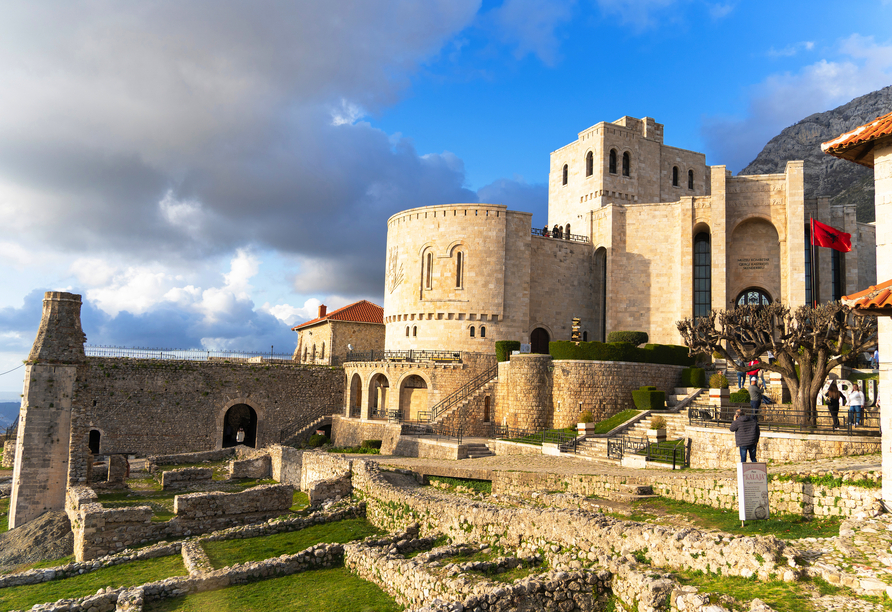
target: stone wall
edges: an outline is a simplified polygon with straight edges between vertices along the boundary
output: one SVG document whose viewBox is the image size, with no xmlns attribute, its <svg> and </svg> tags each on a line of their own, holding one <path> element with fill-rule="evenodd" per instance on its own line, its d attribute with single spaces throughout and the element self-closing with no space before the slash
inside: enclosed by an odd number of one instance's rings
<svg viewBox="0 0 892 612">
<path fill-rule="evenodd" d="M 3 449 L 3 456 L 2 463 L 0 463 L 0 467 L 4 468 L 13 469 L 15 459 L 16 439 L 14 438 L 9 438 L 5 443 Z"/>
<path fill-rule="evenodd" d="M 876 453 L 881 451 L 881 439 L 877 437 L 786 433 L 762 430 L 757 450 L 757 457 L 760 461 L 780 463 L 810 461 L 828 458 Z M 688 426 L 685 430 L 685 436 L 691 438 L 691 467 L 700 469 L 733 468 L 739 461 L 739 451 L 735 444 L 735 434 L 726 428 L 694 427 Z"/>
<path fill-rule="evenodd" d="M 162 490 L 178 489 L 188 487 L 194 484 L 207 484 L 211 482 L 213 477 L 213 468 L 180 468 L 162 472 L 161 480 Z"/>
<path fill-rule="evenodd" d="M 262 479 L 269 478 L 271 473 L 271 458 L 269 453 L 261 456 L 253 458 L 230 461 L 229 468 L 229 478 L 241 478 Z"/>
<path fill-rule="evenodd" d="M 221 461 L 229 458 L 236 454 L 236 446 L 212 451 L 187 452 L 169 455 L 151 455 L 146 458 L 146 469 L 151 473 L 155 473 L 157 466 L 161 466 Z"/>
<path fill-rule="evenodd" d="M 381 454 L 387 455 L 394 454 L 394 450 L 399 442 L 402 428 L 401 424 L 390 424 L 384 421 L 364 421 L 357 419 L 334 416 L 332 423 L 332 442 L 337 447 L 359 447 L 364 440 L 382 440 Z"/>
<path fill-rule="evenodd" d="M 290 484 L 299 490 L 302 470 L 302 458 L 304 452 L 293 448 L 279 445 L 274 445 L 268 448 L 270 454 L 271 464 L 271 478 L 277 482 L 284 484 Z"/>
<path fill-rule="evenodd" d="M 100 452 L 154 455 L 220 449 L 224 433 L 224 419 L 229 408 L 242 403 L 249 406 L 257 416 L 256 447 L 276 443 L 322 416 L 336 413 L 342 409 L 344 398 L 344 373 L 338 368 L 259 363 L 232 363 L 103 358 L 89 358 L 85 378 L 76 393 L 86 407 L 84 429 L 71 432 L 75 439 L 82 439 L 85 448 L 89 430 L 95 428 L 101 431 Z"/>
<path fill-rule="evenodd" d="M 178 518 L 186 520 L 206 519 L 212 517 L 267 513 L 281 514 L 293 505 L 294 486 L 285 484 L 261 485 L 239 492 L 230 493 L 222 492 L 204 492 L 179 495 L 174 498 L 174 511 Z"/>
<path fill-rule="evenodd" d="M 348 476 L 352 473 L 353 460 L 319 451 L 317 452 L 304 452 L 302 460 L 302 469 L 300 491 L 308 491 L 313 483 L 326 480 Z"/>
</svg>

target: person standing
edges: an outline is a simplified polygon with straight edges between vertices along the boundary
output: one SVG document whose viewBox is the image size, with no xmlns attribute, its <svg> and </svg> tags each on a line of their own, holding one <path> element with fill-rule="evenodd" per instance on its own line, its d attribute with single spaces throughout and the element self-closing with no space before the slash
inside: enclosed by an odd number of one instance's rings
<svg viewBox="0 0 892 612">
<path fill-rule="evenodd" d="M 878 369 L 879 365 L 879 355 L 878 348 L 874 350 L 872 358 L 872 368 L 874 369 Z"/>
<path fill-rule="evenodd" d="M 834 430 L 839 427 L 838 412 L 839 414 L 840 400 L 845 405 L 845 400 L 838 388 L 835 380 L 831 382 L 826 394 L 823 397 L 823 401 L 827 406 L 831 416 Z"/>
<path fill-rule="evenodd" d="M 751 414 L 755 420 L 758 420 L 759 413 L 762 401 L 762 393 L 761 389 L 758 385 L 758 379 L 753 375 L 750 379 L 750 383 L 748 390 L 750 396 L 751 410 Z"/>
<path fill-rule="evenodd" d="M 245 438 L 245 433 L 244 429 L 240 427 L 237 432 L 236 436 L 236 440 L 238 444 L 240 444 L 244 442 Z"/>
<path fill-rule="evenodd" d="M 854 426 L 860 426 L 862 423 L 862 409 L 865 402 L 865 397 L 858 384 L 854 383 L 852 391 L 849 395 L 849 422 Z"/>
<path fill-rule="evenodd" d="M 746 462 L 747 453 L 751 462 L 756 462 L 756 452 L 757 446 L 760 436 L 760 428 L 756 419 L 752 416 L 743 414 L 743 410 L 738 409 L 729 430 L 735 433 L 735 442 L 739 449 L 741 463 Z"/>
</svg>

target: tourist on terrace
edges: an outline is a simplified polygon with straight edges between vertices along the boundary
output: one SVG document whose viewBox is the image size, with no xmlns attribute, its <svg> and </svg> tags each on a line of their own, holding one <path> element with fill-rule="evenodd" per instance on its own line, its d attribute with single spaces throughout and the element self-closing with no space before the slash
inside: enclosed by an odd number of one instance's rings
<svg viewBox="0 0 892 612">
<path fill-rule="evenodd" d="M 879 355 L 878 348 L 873 352 L 872 361 L 871 359 L 872 365 L 872 369 L 878 369 L 879 367 Z"/>
<path fill-rule="evenodd" d="M 735 443 L 739 448 L 741 463 L 746 462 L 747 453 L 749 454 L 750 462 L 756 462 L 756 450 L 760 435 L 760 428 L 756 419 L 752 416 L 743 414 L 742 410 L 738 409 L 735 414 L 734 420 L 730 427 L 730 431 L 735 432 Z"/>
<path fill-rule="evenodd" d="M 852 390 L 849 395 L 849 422 L 854 426 L 860 426 L 862 423 L 862 408 L 865 403 L 865 397 L 858 384 L 855 383 Z"/>
<path fill-rule="evenodd" d="M 757 367 L 752 370 L 747 372 L 747 377 L 750 378 L 755 377 L 759 377 L 761 371 L 762 386 L 765 387 L 766 383 L 764 376 L 764 371 L 762 371 Z M 761 362 L 757 359 L 754 359 L 747 364 L 750 366 L 756 366 Z"/>
<path fill-rule="evenodd" d="M 549 237 L 549 230 L 547 224 L 543 227 L 542 234 L 545 237 Z"/>
<path fill-rule="evenodd" d="M 561 238 L 561 227 L 556 224 L 555 224 L 552 230 L 552 237 L 559 239 Z"/>
<path fill-rule="evenodd" d="M 750 379 L 750 383 L 748 390 L 750 396 L 751 414 L 754 419 L 758 420 L 759 412 L 761 408 L 762 398 L 762 393 L 761 389 L 758 385 L 758 379 L 753 375 Z"/>
<path fill-rule="evenodd" d="M 827 392 L 823 397 L 823 401 L 827 406 L 833 421 L 833 428 L 834 430 L 840 427 L 838 416 L 841 400 L 844 406 L 846 401 L 844 396 L 841 393 L 838 388 L 835 379 L 830 385 Z"/>
</svg>

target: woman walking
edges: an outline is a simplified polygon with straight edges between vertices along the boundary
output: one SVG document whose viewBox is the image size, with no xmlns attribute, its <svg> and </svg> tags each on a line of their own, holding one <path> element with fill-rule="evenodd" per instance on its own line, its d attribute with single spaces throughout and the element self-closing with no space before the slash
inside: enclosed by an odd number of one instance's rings
<svg viewBox="0 0 892 612">
<path fill-rule="evenodd" d="M 834 431 L 840 426 L 839 423 L 838 416 L 841 400 L 844 405 L 846 400 L 837 387 L 836 381 L 832 381 L 827 392 L 823 397 L 824 403 L 828 406 L 828 410 L 832 418 Z"/>
<path fill-rule="evenodd" d="M 859 386 L 857 383 L 853 385 L 853 389 L 849 396 L 849 422 L 854 426 L 860 426 L 862 423 L 862 408 L 865 402 L 865 396 L 860 390 Z"/>
</svg>

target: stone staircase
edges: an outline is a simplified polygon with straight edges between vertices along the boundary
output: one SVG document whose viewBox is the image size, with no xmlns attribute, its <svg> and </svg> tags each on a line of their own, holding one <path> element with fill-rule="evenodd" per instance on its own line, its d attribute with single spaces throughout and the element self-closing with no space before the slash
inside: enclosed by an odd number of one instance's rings
<svg viewBox="0 0 892 612">
<path fill-rule="evenodd" d="M 630 503 L 639 500 L 660 497 L 654 493 L 651 485 L 622 484 L 615 489 L 610 490 L 607 494 L 607 498 L 611 501 L 626 503 Z"/>
<path fill-rule="evenodd" d="M 450 425 L 455 425 L 464 420 L 464 410 L 478 400 L 487 393 L 492 393 L 498 381 L 498 377 L 496 376 L 477 389 L 466 398 L 449 409 L 432 421 L 432 424 L 443 423 Z"/>
<path fill-rule="evenodd" d="M 494 454 L 487 444 L 483 443 L 467 443 L 463 445 L 467 451 L 467 458 L 472 459 L 484 457 L 494 456 Z"/>
</svg>

